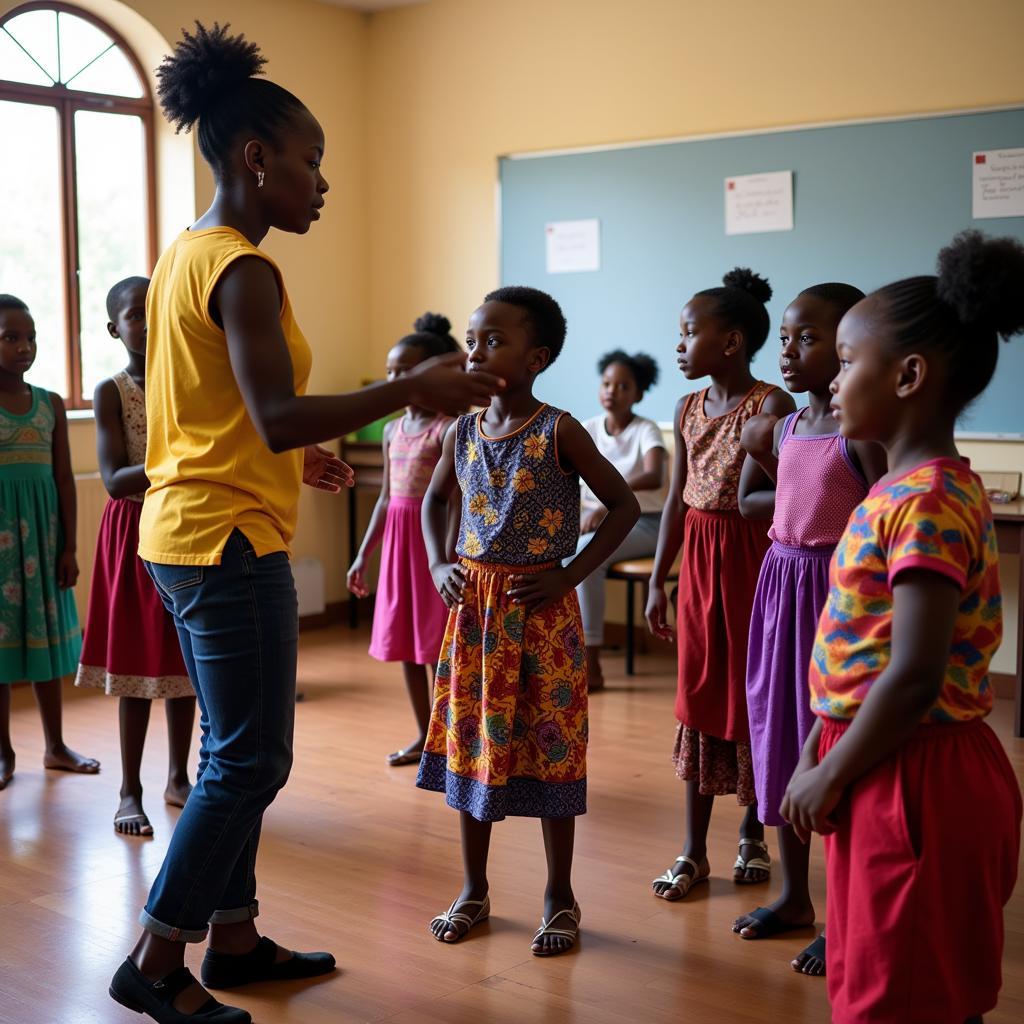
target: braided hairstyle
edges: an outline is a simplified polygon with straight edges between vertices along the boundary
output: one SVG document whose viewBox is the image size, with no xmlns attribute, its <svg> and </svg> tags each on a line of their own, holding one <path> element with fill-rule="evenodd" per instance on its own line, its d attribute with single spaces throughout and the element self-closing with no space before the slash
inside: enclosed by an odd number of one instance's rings
<svg viewBox="0 0 1024 1024">
<path fill-rule="evenodd" d="M 532 329 L 534 347 L 546 347 L 549 351 L 549 359 L 545 369 L 551 365 L 562 351 L 567 329 L 566 321 L 560 306 L 552 296 L 535 288 L 524 286 L 507 286 L 492 291 L 485 296 L 484 302 L 501 302 L 520 308 Z"/>
<path fill-rule="evenodd" d="M 243 35 L 228 36 L 229 25 L 215 23 L 210 30 L 197 21 L 194 33 L 184 30 L 171 55 L 165 56 L 157 71 L 159 101 L 166 117 L 178 132 L 191 131 L 198 121 L 198 142 L 201 153 L 219 180 L 226 180 L 229 173 L 229 154 L 234 141 L 241 135 L 259 136 L 275 147 L 280 145 L 283 131 L 296 115 L 306 110 L 305 105 L 289 91 L 260 76 L 266 61 L 256 44 L 247 41 Z"/>
<path fill-rule="evenodd" d="M 770 324 L 766 304 L 772 296 L 772 289 L 767 279 L 746 268 L 737 267 L 724 275 L 722 286 L 706 289 L 697 293 L 695 297 L 714 299 L 716 306 L 714 313 L 730 330 L 738 329 L 744 336 L 746 356 L 749 362 L 767 339 Z"/>
<path fill-rule="evenodd" d="M 652 357 L 644 353 L 639 352 L 632 356 L 619 348 L 603 355 L 598 362 L 598 372 L 602 375 L 609 366 L 616 364 L 626 367 L 632 375 L 635 381 L 641 397 L 651 387 L 657 382 L 659 372 L 658 365 Z"/>
<path fill-rule="evenodd" d="M 917 351 L 937 355 L 946 365 L 948 400 L 958 414 L 983 392 L 993 376 L 998 358 L 999 340 L 1024 332 L 1024 244 L 1010 237 L 990 238 L 976 230 L 965 230 L 938 254 L 937 274 L 907 278 L 885 286 L 872 293 L 872 318 L 886 344 L 901 355 Z"/>
<path fill-rule="evenodd" d="M 421 350 L 426 358 L 459 351 L 460 347 L 451 333 L 451 322 L 441 314 L 426 312 L 414 322 L 414 332 L 404 336 L 396 343 L 396 347 L 405 346 L 415 347 Z"/>
</svg>

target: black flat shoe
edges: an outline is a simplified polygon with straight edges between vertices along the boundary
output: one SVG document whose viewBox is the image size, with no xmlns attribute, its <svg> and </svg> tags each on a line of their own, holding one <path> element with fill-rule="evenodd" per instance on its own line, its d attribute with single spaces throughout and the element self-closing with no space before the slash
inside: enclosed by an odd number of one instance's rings
<svg viewBox="0 0 1024 1024">
<path fill-rule="evenodd" d="M 254 949 L 245 954 L 237 955 L 228 954 L 207 949 L 201 968 L 201 976 L 204 986 L 219 989 L 225 989 L 262 981 L 283 981 L 304 979 L 318 976 L 334 971 L 336 964 L 335 958 L 327 952 L 303 953 L 293 952 L 289 959 L 276 964 L 277 944 L 266 937 L 261 937 Z"/>
<path fill-rule="evenodd" d="M 179 968 L 155 983 L 144 977 L 130 958 L 126 958 L 113 977 L 109 989 L 110 996 L 120 1004 L 137 1013 L 145 1013 L 160 1024 L 252 1024 L 251 1015 L 243 1009 L 222 1004 L 211 997 L 193 1013 L 187 1014 L 178 1010 L 172 1005 L 175 998 L 197 980 L 186 967 Z"/>
</svg>

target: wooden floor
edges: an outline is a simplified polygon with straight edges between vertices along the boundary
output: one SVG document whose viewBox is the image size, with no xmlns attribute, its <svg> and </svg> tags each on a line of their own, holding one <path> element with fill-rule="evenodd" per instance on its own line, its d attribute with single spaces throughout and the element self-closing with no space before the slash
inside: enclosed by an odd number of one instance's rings
<svg viewBox="0 0 1024 1024">
<path fill-rule="evenodd" d="M 387 769 L 382 758 L 410 737 L 409 715 L 398 673 L 365 657 L 367 635 L 334 629 L 303 635 L 299 678 L 308 700 L 297 709 L 296 764 L 290 783 L 266 816 L 259 866 L 262 930 L 296 948 L 333 950 L 342 970 L 317 984 L 253 988 L 231 994 L 261 1024 L 335 1024 L 352 1021 L 606 1024 L 610 1022 L 787 1022 L 828 1021 L 824 981 L 794 975 L 787 962 L 814 934 L 745 943 L 729 931 L 736 914 L 770 900 L 779 883 L 743 889 L 729 880 L 740 813 L 731 799 L 720 800 L 712 827 L 712 882 L 683 903 L 670 904 L 652 897 L 649 883 L 675 856 L 681 840 L 681 787 L 671 772 L 673 666 L 665 660 L 640 659 L 640 675 L 626 685 L 621 658 L 607 658 L 611 689 L 591 703 L 590 812 L 579 825 L 575 882 L 583 913 L 583 937 L 578 952 L 551 961 L 532 958 L 528 947 L 540 914 L 545 871 L 538 822 L 511 819 L 496 825 L 490 873 L 493 917 L 459 946 L 442 946 L 426 932 L 429 919 L 448 905 L 461 884 L 456 816 L 439 796 L 414 789 L 414 768 Z M 71 745 L 104 761 L 98 779 L 42 771 L 40 731 L 30 693 L 19 687 L 12 719 L 20 770 L 8 790 L 0 794 L 0 1024 L 128 1024 L 141 1019 L 107 997 L 108 979 L 136 938 L 135 918 L 163 856 L 176 813 L 160 804 L 166 748 L 160 707 L 155 709 L 144 777 L 157 836 L 151 840 L 117 838 L 110 827 L 119 785 L 116 700 L 74 692 L 66 700 L 66 734 Z M 989 1022 L 1024 1021 L 1024 885 L 1008 908 L 1003 998 Z M 1024 776 L 1024 742 L 1009 739 L 1010 706 L 1001 701 L 993 722 Z M 815 891 L 823 914 L 820 844 L 814 851 Z M 193 945 L 188 958 L 197 970 L 202 948 Z"/>
</svg>

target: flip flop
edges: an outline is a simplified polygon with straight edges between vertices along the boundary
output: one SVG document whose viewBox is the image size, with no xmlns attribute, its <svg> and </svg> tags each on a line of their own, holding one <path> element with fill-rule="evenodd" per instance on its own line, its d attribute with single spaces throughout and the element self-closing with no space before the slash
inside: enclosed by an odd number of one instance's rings
<svg viewBox="0 0 1024 1024">
<path fill-rule="evenodd" d="M 419 764 L 422 757 L 422 751 L 414 751 L 406 749 L 398 751 L 388 755 L 385 762 L 391 767 L 402 766 L 413 764 Z"/>
<path fill-rule="evenodd" d="M 810 977 L 823 977 L 827 974 L 824 966 L 826 962 L 826 935 L 823 931 L 793 960 L 793 970 Z M 812 959 L 820 961 L 824 968 L 818 973 L 808 973 L 802 968 Z M 800 967 L 795 965 L 800 961 Z"/>
<path fill-rule="evenodd" d="M 153 836 L 154 830 L 148 818 L 145 814 L 128 815 L 116 816 L 113 823 L 115 831 L 119 835 L 144 837 Z M 143 823 L 137 833 L 120 827 L 136 821 Z"/>
<path fill-rule="evenodd" d="M 668 888 L 663 892 L 659 892 L 654 888 L 655 895 L 671 902 L 683 899 L 695 885 L 708 881 L 710 874 L 710 867 L 703 874 L 697 862 L 685 855 L 681 855 L 676 859 L 676 863 L 683 863 L 691 866 L 693 870 L 692 874 L 684 871 L 673 873 L 671 867 L 662 875 L 652 881 L 652 888 L 661 883 L 668 883 Z M 678 896 L 667 895 L 673 889 L 679 892 Z"/>
<path fill-rule="evenodd" d="M 564 937 L 571 940 L 568 946 L 562 948 L 530 949 L 534 956 L 544 957 L 561 955 L 568 952 L 575 947 L 578 938 L 581 915 L 581 911 L 578 903 L 574 903 L 573 908 L 565 908 L 554 915 L 549 922 L 541 917 L 541 925 L 535 934 L 533 941 L 535 945 L 541 938 L 551 935 Z M 569 928 L 559 928 L 553 927 L 556 921 L 564 915 L 569 917 L 571 924 Z"/>
<path fill-rule="evenodd" d="M 742 934 L 742 929 L 736 927 L 736 931 L 744 940 L 751 941 L 763 939 L 793 931 L 799 930 L 812 926 L 808 924 L 797 924 L 786 922 L 777 914 L 769 908 L 759 907 L 746 916 L 757 922 L 756 934 L 748 936 Z M 745 924 L 744 929 L 752 926 Z"/>
<path fill-rule="evenodd" d="M 489 896 L 485 896 L 484 900 L 479 901 L 473 900 L 455 901 L 446 912 L 435 917 L 430 923 L 431 929 L 436 922 L 442 922 L 450 926 L 456 933 L 456 938 L 451 940 L 445 938 L 446 930 L 435 936 L 438 940 L 452 945 L 464 938 L 474 926 L 483 922 L 489 917 L 490 909 Z M 474 915 L 466 914 L 455 908 L 474 906 L 479 908 Z M 465 931 L 460 931 L 459 925 L 465 925 Z"/>
</svg>

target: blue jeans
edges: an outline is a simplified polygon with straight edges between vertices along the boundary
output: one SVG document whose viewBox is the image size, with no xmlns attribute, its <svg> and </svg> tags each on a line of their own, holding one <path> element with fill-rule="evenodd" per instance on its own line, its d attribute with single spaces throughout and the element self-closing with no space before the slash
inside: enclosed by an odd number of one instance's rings
<svg viewBox="0 0 1024 1024">
<path fill-rule="evenodd" d="M 288 556 L 282 552 L 258 558 L 246 537 L 236 529 L 226 543 L 219 566 L 146 565 L 176 625 L 188 672 L 199 700 L 201 733 L 200 758 L 196 784 L 180 816 L 162 866 L 139 919 L 144 928 L 171 941 L 201 942 L 209 925 L 247 921 L 257 915 L 255 864 L 263 814 L 289 776 L 292 758 L 298 631 L 297 600 Z"/>
</svg>

